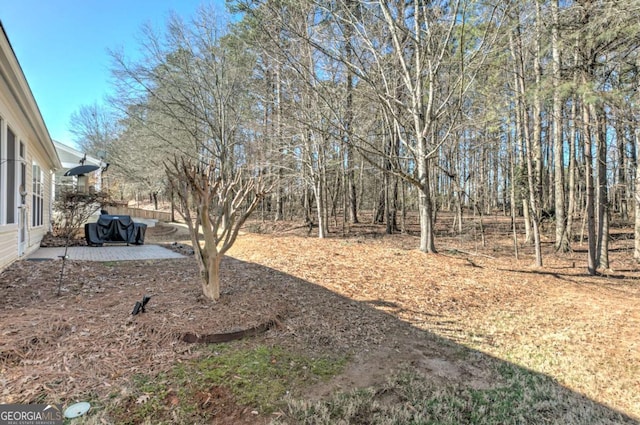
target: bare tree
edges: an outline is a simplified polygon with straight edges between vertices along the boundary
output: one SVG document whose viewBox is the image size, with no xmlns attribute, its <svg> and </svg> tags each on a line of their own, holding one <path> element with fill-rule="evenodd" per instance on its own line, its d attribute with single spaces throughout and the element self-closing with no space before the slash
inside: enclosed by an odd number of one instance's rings
<svg viewBox="0 0 640 425">
<path fill-rule="evenodd" d="M 565 194 L 564 161 L 564 141 L 562 131 L 562 97 L 560 83 L 561 85 L 561 51 L 559 31 L 559 0 L 551 0 L 552 26 L 551 44 L 552 48 L 552 72 L 553 94 L 553 116 L 554 172 L 555 208 L 556 225 L 555 234 L 555 247 L 558 252 L 566 252 L 570 250 L 567 228 Z"/>
<path fill-rule="evenodd" d="M 243 120 L 252 117 L 248 80 L 253 61 L 244 51 L 240 42 L 224 30 L 212 9 L 203 8 L 188 25 L 174 15 L 168 22 L 166 34 L 162 36 L 147 27 L 144 31 L 145 39 L 142 47 L 147 56 L 141 61 L 132 64 L 120 53 L 113 54 L 115 75 L 118 82 L 118 98 L 113 100 L 128 124 L 121 140 L 121 156 L 124 161 L 128 143 L 136 143 L 134 151 L 153 158 L 154 168 L 165 170 L 172 189 L 180 201 L 179 211 L 188 225 L 199 266 L 204 296 L 214 301 L 220 298 L 219 268 L 222 257 L 235 241 L 240 228 L 265 195 L 264 186 L 248 170 L 262 169 L 247 154 L 247 145 L 255 142 L 242 131 Z"/>
<path fill-rule="evenodd" d="M 70 131 L 75 137 L 75 142 L 81 147 L 83 151 L 99 157 L 100 153 L 107 151 L 119 132 L 118 120 L 116 118 L 108 107 L 95 103 L 90 105 L 83 105 L 71 115 L 70 122 Z"/>
<path fill-rule="evenodd" d="M 634 211 L 635 213 L 634 236 L 635 237 L 634 244 L 634 259 L 640 264 L 640 162 L 636 158 L 635 167 L 636 167 L 635 174 L 635 190 L 634 194 L 635 202 L 635 207 Z M 640 130 L 636 129 L 634 136 L 635 151 L 640 153 Z"/>
<path fill-rule="evenodd" d="M 417 188 L 421 235 L 420 249 L 425 252 L 435 252 L 434 211 L 431 174 L 443 143 L 448 140 L 453 129 L 458 125 L 466 94 L 483 62 L 486 51 L 497 33 L 501 20 L 496 8 L 479 6 L 473 10 L 487 12 L 485 32 L 466 32 L 467 14 L 474 5 L 470 2 L 458 0 L 445 7 L 435 7 L 423 1 L 410 3 L 378 1 L 358 4 L 342 1 L 328 3 L 317 1 L 300 2 L 299 9 L 306 8 L 312 19 L 319 14 L 329 18 L 320 25 L 302 26 L 294 16 L 284 14 L 277 1 L 266 2 L 257 7 L 249 2 L 237 2 L 259 20 L 278 19 L 283 27 L 328 60 L 342 64 L 348 69 L 348 76 L 358 80 L 358 85 L 367 85 L 379 108 L 384 109 L 393 122 L 391 126 L 407 156 L 403 164 L 412 163 L 407 167 L 399 167 L 400 162 L 393 158 L 385 164 L 377 159 L 396 154 L 394 149 L 387 151 L 377 143 L 378 139 L 356 134 L 350 126 L 353 121 L 348 114 L 346 120 L 336 117 L 327 121 L 337 127 L 336 132 L 349 135 L 349 145 L 354 147 L 373 165 L 384 169 L 384 164 L 392 165 L 392 170 L 384 170 L 398 176 Z M 342 49 L 343 43 L 331 43 L 336 38 L 343 41 L 346 34 L 349 42 L 346 49 Z M 327 102 L 326 92 L 322 91 L 317 97 L 318 101 Z M 315 90 L 324 90 L 325 85 L 313 85 Z M 402 99 L 397 96 L 399 91 L 403 92 Z M 286 11 L 296 8 L 290 4 Z"/>
<path fill-rule="evenodd" d="M 93 214 L 101 208 L 110 204 L 108 192 L 78 192 L 76 189 L 62 190 L 54 204 L 55 219 L 54 228 L 56 235 L 64 238 L 65 248 L 62 258 L 61 270 L 58 283 L 57 295 L 60 296 L 66 261 L 68 248 L 72 240 L 78 237 L 82 227 Z"/>
<path fill-rule="evenodd" d="M 196 162 L 183 158 L 166 164 L 166 170 L 174 190 L 180 201 L 179 211 L 189 228 L 193 247 L 199 267 L 202 287 L 204 296 L 214 301 L 220 299 L 220 264 L 224 255 L 234 243 L 243 224 L 259 204 L 266 192 L 260 180 L 245 178 L 239 172 L 232 178 L 222 176 L 214 162 Z"/>
<path fill-rule="evenodd" d="M 362 218 L 365 210 L 373 211 L 378 224 L 386 220 L 389 234 L 395 229 L 395 209 L 419 211 L 421 250 L 433 252 L 437 211 L 456 209 L 458 231 L 462 231 L 463 211 L 471 206 L 476 215 L 511 206 L 514 229 L 522 213 L 528 242 L 534 242 L 538 264 L 542 261 L 541 236 L 543 214 L 555 210 L 558 251 L 569 247 L 572 221 L 585 210 L 594 246 L 591 270 L 606 264 L 607 194 L 612 192 L 612 169 L 631 195 L 634 180 L 629 112 L 637 85 L 638 33 L 622 16 L 637 16 L 638 11 L 623 2 L 574 2 L 542 1 L 494 2 L 455 0 L 449 2 L 403 1 L 233 0 L 228 3 L 246 14 L 229 35 L 212 26 L 212 18 L 204 15 L 187 24 L 172 19 L 165 39 L 146 33 L 145 60 L 135 66 L 119 65 L 117 76 L 128 75 L 120 93 L 125 125 L 116 144 L 163 154 L 147 161 L 154 166 L 166 159 L 186 157 L 195 163 L 215 159 L 218 172 L 228 179 L 241 169 L 253 169 L 260 175 L 276 174 L 277 190 L 261 204 L 264 218 L 304 217 L 307 223 L 318 223 L 318 236 L 326 236 L 331 216 L 336 227 L 340 208 L 344 224 Z M 618 156 L 606 154 L 614 124 L 629 142 L 617 144 Z M 513 16 L 507 33 L 501 23 L 505 16 Z M 140 172 L 136 179 L 154 181 L 153 176 Z"/>
</svg>

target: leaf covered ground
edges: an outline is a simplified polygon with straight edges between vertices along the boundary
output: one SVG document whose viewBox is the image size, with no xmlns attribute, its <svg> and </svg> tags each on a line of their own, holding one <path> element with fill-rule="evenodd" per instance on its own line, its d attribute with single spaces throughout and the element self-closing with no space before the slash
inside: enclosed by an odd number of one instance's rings
<svg viewBox="0 0 640 425">
<path fill-rule="evenodd" d="M 307 235 L 307 230 L 288 222 L 277 226 L 252 223 L 222 263 L 222 299 L 214 305 L 200 298 L 195 259 L 100 263 L 68 261 L 61 296 L 55 295 L 61 262 L 18 261 L 0 275 L 0 403 L 92 401 L 95 423 L 339 423 L 429 423 L 505 423 L 507 417 L 522 418 L 527 423 L 638 423 L 640 413 L 640 272 L 630 256 L 631 241 L 621 229 L 613 238 L 610 269 L 597 276 L 586 275 L 584 246 L 576 243 L 572 254 L 546 254 L 544 268 L 532 267 L 531 249 L 524 245 L 516 261 L 508 237 L 487 233 L 486 249 L 471 230 L 466 237 L 439 237 L 439 255 L 426 255 L 416 250 L 417 238 L 411 235 L 381 236 L 382 228 L 368 225 L 353 226 L 323 241 Z M 210 334 L 231 332 L 256 326 L 271 319 L 278 324 L 266 333 L 230 344 L 204 346 L 180 340 L 185 333 Z M 132 317 L 133 304 L 145 294 L 152 296 L 146 313 Z M 155 237 L 151 231 L 147 243 L 164 243 L 185 238 L 180 232 Z"/>
</svg>

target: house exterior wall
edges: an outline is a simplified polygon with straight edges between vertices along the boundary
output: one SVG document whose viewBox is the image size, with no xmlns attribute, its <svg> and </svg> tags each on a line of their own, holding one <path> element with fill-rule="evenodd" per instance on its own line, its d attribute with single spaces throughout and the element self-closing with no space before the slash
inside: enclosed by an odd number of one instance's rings
<svg viewBox="0 0 640 425">
<path fill-rule="evenodd" d="M 27 255 L 37 249 L 44 234 L 51 229 L 51 213 L 50 209 L 52 170 L 47 153 L 42 151 L 16 115 L 11 109 L 7 96 L 0 85 L 0 158 L 4 158 L 5 162 L 0 165 L 0 207 L 0 258 L 0 269 L 14 261 L 22 255 Z M 9 193 L 6 183 L 8 179 L 7 153 L 8 135 L 9 128 L 15 135 L 16 152 L 20 150 L 20 143 L 23 143 L 25 172 L 25 189 L 27 193 L 23 207 L 19 193 L 20 179 L 20 164 L 15 164 L 15 186 L 19 187 L 13 193 Z M 42 225 L 33 226 L 34 203 L 33 196 L 33 164 L 40 166 L 42 171 L 44 194 L 43 198 Z M 26 231 L 25 235 L 26 239 L 23 253 L 19 252 L 18 240 L 19 222 L 21 218 L 25 220 Z M 9 196 L 14 196 L 14 223 L 7 223 L 6 201 Z M 21 207 L 27 210 L 22 217 Z"/>
<path fill-rule="evenodd" d="M 101 160 L 64 144 L 54 141 L 56 150 L 61 162 L 61 168 L 56 171 L 53 177 L 55 182 L 54 191 L 54 198 L 58 197 L 61 191 L 77 187 L 78 179 L 76 176 L 63 176 L 67 171 L 82 164 L 87 165 L 95 165 L 101 167 L 105 165 Z M 89 179 L 92 186 L 99 192 L 100 188 L 102 170 L 100 169 L 91 174 Z"/>
<path fill-rule="evenodd" d="M 45 153 L 38 149 L 31 151 L 27 150 L 28 155 L 27 178 L 27 183 L 29 187 L 27 191 L 29 194 L 26 201 L 27 207 L 27 225 L 28 245 L 27 250 L 30 252 L 38 248 L 42 239 L 45 234 L 52 229 L 52 216 L 51 206 L 52 192 L 51 192 L 53 173 L 53 169 L 47 167 L 47 158 Z M 35 212 L 35 208 L 33 196 L 33 164 L 38 165 L 42 171 L 42 187 L 43 191 L 41 224 L 35 226 L 33 222 Z"/>
<path fill-rule="evenodd" d="M 51 195 L 51 181 L 54 171 L 60 167 L 60 162 L 37 105 L 0 21 L 0 270 L 22 256 L 26 256 L 38 248 L 42 237 L 50 229 L 51 217 L 50 205 Z M 40 170 L 38 184 L 34 185 L 34 165 Z M 36 186 L 42 189 L 36 189 L 38 199 L 34 199 L 34 190 Z M 24 233 L 20 233 L 22 221 L 24 225 Z M 34 220 L 34 213 L 38 217 L 37 224 Z M 36 208 L 42 213 L 36 214 Z M 13 142 L 13 148 L 8 145 Z"/>
<path fill-rule="evenodd" d="M 18 258 L 18 237 L 17 226 L 13 228 L 6 227 L 0 230 L 0 270 L 10 264 Z"/>
</svg>

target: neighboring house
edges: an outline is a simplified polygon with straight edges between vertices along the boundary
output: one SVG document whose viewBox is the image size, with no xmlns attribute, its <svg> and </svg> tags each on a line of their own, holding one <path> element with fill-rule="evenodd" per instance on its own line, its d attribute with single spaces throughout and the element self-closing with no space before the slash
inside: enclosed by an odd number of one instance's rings
<svg viewBox="0 0 640 425">
<path fill-rule="evenodd" d="M 81 165 L 94 165 L 100 167 L 99 169 L 87 176 L 86 184 L 98 192 L 101 188 L 101 181 L 103 168 L 107 165 L 99 159 L 88 155 L 76 149 L 56 141 L 53 141 L 54 145 L 61 162 L 62 167 L 55 172 L 55 192 L 54 197 L 57 198 L 62 190 L 69 189 L 77 190 L 79 186 L 85 184 L 82 180 L 75 176 L 63 176 L 67 171 Z"/>
<path fill-rule="evenodd" d="M 61 165 L 52 141 L 35 100 L 1 22 L 0 23 L 0 269 L 37 249 L 43 236 L 51 227 L 52 176 Z"/>
</svg>

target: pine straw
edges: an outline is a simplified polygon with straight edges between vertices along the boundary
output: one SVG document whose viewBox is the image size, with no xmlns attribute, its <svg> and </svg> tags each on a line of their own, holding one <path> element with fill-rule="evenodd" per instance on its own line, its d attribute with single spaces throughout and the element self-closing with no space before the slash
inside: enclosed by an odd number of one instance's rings
<svg viewBox="0 0 640 425">
<path fill-rule="evenodd" d="M 606 276 L 586 277 L 584 251 L 562 256 L 545 255 L 545 268 L 534 268 L 530 250 L 518 261 L 514 260 L 507 241 L 489 241 L 494 250 L 475 253 L 476 240 L 439 239 L 441 254 L 425 255 L 414 249 L 418 240 L 407 236 L 381 238 L 376 235 L 324 240 L 290 234 L 241 236 L 222 265 L 223 296 L 219 303 L 213 305 L 201 299 L 194 259 L 112 263 L 68 262 L 62 297 L 54 297 L 60 262 L 18 262 L 0 275 L 0 402 L 65 402 L 92 397 L 104 399 L 126 385 L 136 373 L 155 374 L 196 355 L 195 347 L 180 340 L 186 331 L 198 334 L 232 332 L 279 318 L 280 325 L 259 337 L 265 343 L 289 344 L 312 353 L 347 353 L 363 363 L 353 369 L 362 375 L 409 361 L 428 366 L 425 370 L 448 381 L 477 382 L 479 387 L 491 387 L 493 378 L 467 358 L 456 357 L 456 346 L 464 345 L 556 378 L 559 384 L 633 416 L 640 417 L 640 292 L 638 268 L 628 258 L 628 247 L 618 245 L 612 252 L 612 268 Z M 146 313 L 133 317 L 130 310 L 145 293 L 152 296 Z"/>
<path fill-rule="evenodd" d="M 225 301 L 214 305 L 200 300 L 193 260 L 188 260 L 124 263 L 112 266 L 96 263 L 69 261 L 65 273 L 64 295 L 58 298 L 54 295 L 57 277 L 52 274 L 60 265 L 59 261 L 42 263 L 18 262 L 2 274 L 2 291 L 5 295 L 0 312 L 2 327 L 0 343 L 0 368 L 4 385 L 0 399 L 4 402 L 30 402 L 46 397 L 48 401 L 67 400 L 72 397 L 91 392 L 106 393 L 138 373 L 154 373 L 168 368 L 176 362 L 189 357 L 193 347 L 179 340 L 185 332 L 212 333 L 233 331 L 245 326 L 254 326 L 285 311 L 284 306 L 275 303 L 264 310 L 245 297 L 225 297 Z M 145 313 L 131 316 L 133 306 L 145 293 L 152 296 Z M 249 290 L 230 287 L 227 292 Z M 47 398 L 56 395 L 57 400 Z"/>
<path fill-rule="evenodd" d="M 521 249 L 521 260 L 515 260 L 506 240 L 504 252 L 500 252 L 498 241 L 489 241 L 488 246 L 498 249 L 474 252 L 477 246 L 474 242 L 464 244 L 458 239 L 439 239 L 441 254 L 425 255 L 415 250 L 416 238 L 398 235 L 383 239 L 378 237 L 319 240 L 297 236 L 281 237 L 253 235 L 238 242 L 232 255 L 289 273 L 390 314 L 415 328 L 553 377 L 562 385 L 599 402 L 640 419 L 640 270 L 630 257 L 629 241 L 622 240 L 613 246 L 610 255 L 612 268 L 603 275 L 589 277 L 586 273 L 586 253 L 582 251 L 560 256 L 546 251 L 544 269 L 533 266 L 532 248 Z M 267 256 L 251 247 L 266 245 L 279 254 Z"/>
<path fill-rule="evenodd" d="M 95 396 L 102 398 L 119 391 L 136 373 L 155 374 L 196 355 L 195 346 L 181 341 L 186 332 L 201 335 L 232 332 L 250 328 L 276 319 L 280 326 L 267 332 L 265 339 L 283 338 L 291 344 L 301 345 L 311 352 L 337 353 L 369 348 L 381 342 L 390 325 L 381 322 L 379 313 L 353 301 L 273 270 L 229 258 L 224 259 L 221 273 L 224 284 L 220 302 L 213 304 L 201 298 L 195 261 L 191 259 L 108 263 L 67 261 L 62 297 L 54 296 L 61 261 L 38 262 L 20 261 L 0 274 L 0 290 L 5 296 L 0 303 L 0 365 L 2 389 L 0 399 L 1 403 L 64 402 Z M 145 294 L 152 295 L 145 312 L 132 317 L 133 305 Z M 325 321 L 319 319 L 336 310 L 342 312 Z"/>
</svg>

